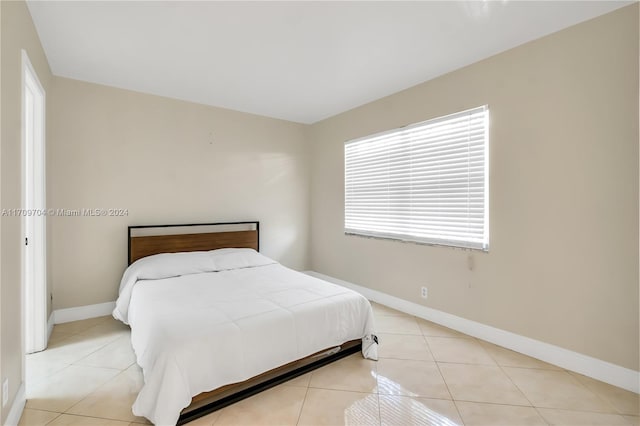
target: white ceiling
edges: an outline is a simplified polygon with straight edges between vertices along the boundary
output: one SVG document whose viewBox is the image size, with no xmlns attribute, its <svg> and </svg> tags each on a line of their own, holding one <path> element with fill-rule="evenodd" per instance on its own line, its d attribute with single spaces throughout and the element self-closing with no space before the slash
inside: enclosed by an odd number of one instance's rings
<svg viewBox="0 0 640 426">
<path fill-rule="evenodd" d="M 613 10 L 630 3 L 614 1 L 503 1 L 356 2 L 292 2 L 146 1 L 142 2 L 90 1 L 29 1 L 28 5 L 52 70 L 55 75 L 303 123 L 312 123 L 404 89 L 526 42 Z"/>
</svg>

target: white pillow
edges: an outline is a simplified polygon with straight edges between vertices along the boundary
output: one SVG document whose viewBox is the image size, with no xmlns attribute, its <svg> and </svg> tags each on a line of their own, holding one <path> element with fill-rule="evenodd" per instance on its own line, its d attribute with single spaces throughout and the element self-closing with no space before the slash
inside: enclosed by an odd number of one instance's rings
<svg viewBox="0 0 640 426">
<path fill-rule="evenodd" d="M 130 271 L 135 274 L 138 280 L 143 279 L 160 279 L 195 273 L 205 272 L 211 269 L 211 260 L 209 252 L 200 251 L 194 252 L 163 253 L 149 256 L 139 259 L 129 266 L 125 274 Z"/>
<path fill-rule="evenodd" d="M 223 249 L 213 250 L 209 252 L 213 263 L 213 270 L 218 271 L 237 269 L 267 265 L 277 263 L 273 260 L 249 248 L 232 248 L 228 249 Z"/>
</svg>

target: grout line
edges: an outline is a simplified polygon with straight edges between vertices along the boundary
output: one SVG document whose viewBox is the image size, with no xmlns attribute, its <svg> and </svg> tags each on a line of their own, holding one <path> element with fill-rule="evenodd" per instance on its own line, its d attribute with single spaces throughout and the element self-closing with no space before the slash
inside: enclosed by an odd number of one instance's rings
<svg viewBox="0 0 640 426">
<path fill-rule="evenodd" d="M 496 363 L 500 369 L 500 370 L 523 396 L 524 396 L 534 410 L 542 420 L 544 422 L 549 425 L 551 425 L 535 405 L 525 393 L 504 369 L 502 365 L 498 361 L 490 352 L 489 355 Z"/>
<path fill-rule="evenodd" d="M 542 419 L 547 425 L 552 426 L 552 423 L 546 419 L 546 418 L 539 409 L 539 407 L 535 407 L 535 406 L 533 407 L 536 412 Z"/>
<path fill-rule="evenodd" d="M 619 410 L 606 396 L 601 393 L 596 389 L 593 389 L 585 383 L 578 377 L 579 373 L 574 372 L 567 370 L 565 370 L 573 380 L 581 384 L 585 388 L 592 393 L 598 398 L 609 406 L 614 409 L 616 413 L 622 416 L 627 415 Z M 587 378 L 591 380 L 597 381 L 596 379 Z M 615 387 L 615 386 L 604 383 L 609 386 Z"/>
<path fill-rule="evenodd" d="M 493 358 L 496 363 L 496 364 L 502 373 L 513 385 L 522 395 L 525 399 L 529 402 L 530 406 L 535 408 L 535 406 L 533 403 L 521 388 L 515 382 L 508 373 L 504 370 L 503 366 L 499 364 L 497 360 L 495 360 L 490 354 L 488 355 Z"/>
<path fill-rule="evenodd" d="M 590 410 L 585 410 L 579 409 L 562 407 L 564 408 L 552 407 L 538 407 L 531 403 L 534 408 L 544 408 L 562 410 L 580 412 L 590 413 L 611 414 L 624 415 L 617 410 L 610 402 L 596 392 L 590 389 L 578 379 L 574 377 L 570 371 L 566 370 L 553 370 L 537 369 L 543 371 L 567 374 L 573 381 L 579 383 L 583 389 L 587 390 L 591 394 L 601 401 L 613 411 L 609 412 Z M 503 366 L 499 365 L 501 369 L 504 373 L 523 394 L 529 401 L 529 399 L 503 368 Z M 504 367 L 522 370 L 532 370 L 524 367 L 514 367 L 506 366 Z"/>
<path fill-rule="evenodd" d="M 516 388 L 522 394 L 533 408 L 533 405 L 523 392 L 519 389 L 507 374 L 503 371 L 502 366 L 500 366 L 498 362 L 489 352 L 482 348 L 483 350 L 495 364 L 480 364 L 458 363 L 450 363 L 453 364 L 476 365 L 483 366 L 497 366 L 500 370 Z M 447 364 L 451 362 L 441 362 L 436 360 L 436 364 L 446 386 L 450 394 L 455 406 L 459 416 L 464 424 L 464 420 L 459 407 L 456 401 L 465 402 L 464 400 L 458 400 L 454 399 L 448 384 L 441 371 L 440 367 L 440 363 Z M 494 403 L 495 405 L 499 405 L 516 406 L 511 404 L 501 404 Z M 431 349 L 428 340 L 425 336 L 429 349 Z M 468 401 L 470 402 L 479 403 L 478 401 Z M 540 417 L 546 422 L 542 416 Z"/>
<path fill-rule="evenodd" d="M 382 424 L 381 408 L 380 399 L 380 388 L 378 379 L 379 375 L 378 370 L 378 361 L 380 358 L 378 355 L 378 360 L 376 360 L 373 364 L 373 369 L 375 369 L 374 375 L 375 381 L 376 398 L 377 402 L 378 414 L 378 425 L 381 426 Z M 380 349 L 380 345 L 378 342 L 378 350 Z"/>
<path fill-rule="evenodd" d="M 25 405 L 25 410 L 28 409 L 28 410 L 41 411 L 52 413 L 62 414 L 61 412 L 53 410 L 38 408 L 26 407 Z"/>
<path fill-rule="evenodd" d="M 125 373 L 125 370 L 121 370 L 120 372 L 100 385 L 80 399 L 80 400 L 75 403 L 63 413 L 70 414 L 69 411 L 92 395 L 97 392 L 102 388 L 117 378 L 121 375 Z M 99 367 L 90 367 L 93 368 L 101 368 Z M 113 420 L 119 420 L 117 419 L 110 419 Z M 72 414 L 75 415 L 79 415 L 77 414 Z M 86 416 L 89 417 L 91 416 Z"/>
<path fill-rule="evenodd" d="M 89 415 L 85 415 L 73 414 L 65 412 L 66 413 L 60 413 L 60 416 L 57 417 L 50 422 L 46 423 L 48 424 L 50 423 L 62 415 L 79 417 L 96 419 L 103 420 L 116 421 L 124 423 L 129 424 L 134 422 L 118 420 L 109 418 L 94 416 Z"/>
<path fill-rule="evenodd" d="M 302 402 L 296 423 L 297 426 L 300 422 L 301 417 L 302 413 L 303 412 L 307 397 L 309 392 L 311 380 L 311 375 L 309 378 L 309 383 L 306 388 L 305 395 Z M 313 375 L 313 372 L 311 372 L 309 374 Z"/>
<path fill-rule="evenodd" d="M 443 375 L 438 362 L 434 356 L 434 362 L 436 366 L 441 378 L 446 387 L 451 400 L 453 401 L 454 399 L 448 384 Z M 429 343 L 425 337 L 425 339 L 428 350 L 433 354 L 433 352 L 430 347 Z M 457 410 L 457 405 L 456 408 Z"/>
<path fill-rule="evenodd" d="M 58 413 L 56 412 L 58 415 L 49 421 L 44 424 L 47 425 L 51 423 L 57 419 L 61 416 L 62 416 L 62 413 Z"/>
<path fill-rule="evenodd" d="M 442 380 L 446 388 L 450 398 L 452 402 L 453 402 L 459 417 L 464 425 L 464 421 L 457 405 L 456 404 L 451 391 L 448 384 L 443 375 L 439 365 L 434 355 L 427 338 L 423 332 L 423 338 L 426 344 L 428 350 L 432 356 L 434 362 Z"/>
</svg>

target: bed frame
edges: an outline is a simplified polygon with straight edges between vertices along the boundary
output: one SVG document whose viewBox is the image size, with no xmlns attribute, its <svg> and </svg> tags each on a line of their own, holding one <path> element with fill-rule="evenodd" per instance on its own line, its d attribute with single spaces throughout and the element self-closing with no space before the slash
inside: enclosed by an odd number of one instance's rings
<svg viewBox="0 0 640 426">
<path fill-rule="evenodd" d="M 259 221 L 253 221 L 199 224 L 128 226 L 128 265 L 143 257 L 155 254 L 191 251 L 204 251 L 223 248 L 252 248 L 259 252 Z M 243 382 L 229 385 L 194 396 L 190 405 L 182 411 L 177 424 L 181 425 L 301 375 L 361 350 L 361 340 L 354 340 L 335 347 L 329 348 L 297 361 L 275 368 Z"/>
</svg>

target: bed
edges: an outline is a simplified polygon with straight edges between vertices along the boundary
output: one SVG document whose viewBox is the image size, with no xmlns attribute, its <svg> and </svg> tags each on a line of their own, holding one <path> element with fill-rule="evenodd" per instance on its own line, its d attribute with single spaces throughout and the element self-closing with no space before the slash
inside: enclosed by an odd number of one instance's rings
<svg viewBox="0 0 640 426">
<path fill-rule="evenodd" d="M 366 358 L 377 359 L 377 347 L 371 306 L 364 296 L 350 290 L 292 270 L 259 253 L 259 221 L 189 225 L 133 226 L 128 228 L 128 267 L 123 276 L 113 317 L 131 326 L 131 339 L 137 362 L 143 371 L 144 383 L 132 408 L 135 415 L 146 417 L 155 424 L 182 424 L 360 350 Z"/>
</svg>

